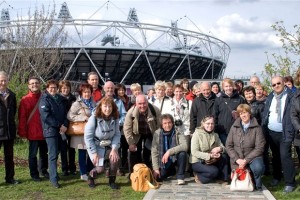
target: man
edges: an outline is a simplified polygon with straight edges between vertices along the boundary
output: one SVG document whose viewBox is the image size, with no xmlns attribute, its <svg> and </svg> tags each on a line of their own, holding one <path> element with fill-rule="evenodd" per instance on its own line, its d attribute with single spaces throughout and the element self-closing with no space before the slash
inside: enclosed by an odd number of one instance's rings
<svg viewBox="0 0 300 200">
<path fill-rule="evenodd" d="M 0 130 L 0 147 L 3 146 L 4 150 L 4 154 L 5 170 L 6 174 L 5 177 L 6 183 L 15 185 L 20 183 L 14 178 L 15 170 L 14 172 L 13 150 L 14 140 L 16 136 L 16 126 L 15 122 L 16 106 L 16 96 L 12 91 L 7 88 L 8 80 L 8 76 L 4 71 L 0 71 L 0 125 L 1 123 Z"/>
<path fill-rule="evenodd" d="M 174 94 L 173 86 L 174 86 L 172 82 L 165 82 L 165 87 L 166 89 L 165 90 L 166 96 L 170 98 L 170 99 L 173 98 Z"/>
<path fill-rule="evenodd" d="M 193 102 L 191 109 L 190 116 L 190 133 L 193 134 L 196 128 L 196 127 L 200 126 L 200 123 L 202 119 L 206 116 L 211 115 L 214 113 L 213 111 L 215 99 L 216 99 L 216 95 L 212 92 L 211 91 L 211 86 L 209 82 L 202 82 L 200 86 L 201 93 L 198 98 L 197 96 Z"/>
<path fill-rule="evenodd" d="M 252 76 L 250 79 L 250 84 L 253 88 L 254 87 L 258 84 L 260 84 L 260 80 L 258 76 Z"/>
<path fill-rule="evenodd" d="M 18 129 L 18 133 L 20 137 L 27 138 L 29 142 L 29 154 L 28 158 L 30 173 L 32 180 L 38 182 L 42 180 L 39 176 L 39 171 L 44 177 L 49 178 L 49 175 L 47 171 L 48 167 L 48 153 L 46 141 L 44 139 L 42 126 L 40 118 L 40 113 L 38 109 L 38 105 L 40 100 L 41 94 L 41 88 L 40 81 L 37 77 L 29 78 L 28 85 L 29 91 L 27 95 L 23 96 L 20 102 L 18 115 L 19 119 Z M 40 171 L 38 168 L 38 163 L 37 156 L 39 150 L 40 166 Z"/>
<path fill-rule="evenodd" d="M 163 114 L 161 117 L 161 128 L 156 131 L 153 136 L 152 149 L 151 147 L 152 164 L 154 172 L 154 176 L 158 181 L 162 181 L 168 177 L 176 174 L 176 165 L 177 167 L 177 175 L 178 185 L 185 185 L 184 176 L 186 165 L 187 153 L 187 143 L 184 134 L 177 131 L 174 127 L 174 121 L 173 117 L 169 114 Z"/>
<path fill-rule="evenodd" d="M 136 104 L 127 112 L 126 116 L 123 129 L 125 137 L 129 146 L 129 160 L 128 158 L 130 172 L 134 171 L 133 170 L 133 166 L 138 163 L 145 163 L 149 167 L 151 167 L 151 163 L 150 159 L 151 155 L 151 145 L 154 132 L 160 127 L 160 113 L 157 107 L 150 105 L 147 100 L 146 96 L 142 95 L 138 95 L 136 98 Z M 143 156 L 142 158 L 141 152 L 143 152 Z"/>
<path fill-rule="evenodd" d="M 93 94 L 92 92 L 93 100 L 97 103 L 102 98 L 102 94 L 101 92 L 102 88 L 99 85 L 99 78 L 97 73 L 95 72 L 91 72 L 88 74 L 88 78 L 87 81 L 93 88 Z"/>
<path fill-rule="evenodd" d="M 294 129 L 291 125 L 292 123 L 290 114 L 291 100 L 293 96 L 291 90 L 285 87 L 284 83 L 283 78 L 279 76 L 274 76 L 271 81 L 273 90 L 269 95 L 266 100 L 265 107 L 263 115 L 262 124 L 264 131 L 269 139 L 270 146 L 272 153 L 273 179 L 270 186 L 277 186 L 282 176 L 282 170 L 285 183 L 284 193 L 288 193 L 294 191 L 296 185 L 295 180 L 295 169 L 293 161 L 291 156 L 291 150 L 292 144 L 294 137 Z"/>
</svg>

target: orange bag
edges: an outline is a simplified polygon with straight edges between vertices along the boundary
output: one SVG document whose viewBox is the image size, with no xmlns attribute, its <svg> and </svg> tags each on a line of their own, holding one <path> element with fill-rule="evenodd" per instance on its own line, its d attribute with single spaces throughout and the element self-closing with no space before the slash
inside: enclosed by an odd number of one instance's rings
<svg viewBox="0 0 300 200">
<path fill-rule="evenodd" d="M 133 171 L 130 176 L 131 182 L 132 187 L 134 191 L 142 192 L 146 192 L 150 189 L 156 189 L 160 186 L 159 185 L 154 178 L 152 173 L 151 169 L 146 166 L 148 165 L 142 164 L 137 164 L 133 166 Z M 151 183 L 152 181 L 153 183 L 153 184 Z"/>
</svg>

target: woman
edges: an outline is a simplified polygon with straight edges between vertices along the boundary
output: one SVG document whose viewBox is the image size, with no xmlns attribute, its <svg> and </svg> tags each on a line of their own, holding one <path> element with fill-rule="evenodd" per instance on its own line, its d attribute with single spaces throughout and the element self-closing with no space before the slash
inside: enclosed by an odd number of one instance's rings
<svg viewBox="0 0 300 200">
<path fill-rule="evenodd" d="M 71 137 L 67 135 L 67 141 L 62 141 L 60 155 L 61 153 L 61 169 L 62 167 L 63 176 L 68 176 L 70 171 L 71 175 L 76 175 L 75 155 L 75 149 L 71 147 L 70 148 L 70 143 Z M 58 88 L 60 95 L 64 97 L 67 101 L 66 102 L 66 108 L 68 112 L 72 104 L 76 99 L 76 98 L 71 92 L 71 83 L 67 80 L 63 80 L 59 82 L 59 88 Z"/>
<path fill-rule="evenodd" d="M 49 176 L 50 181 L 53 187 L 58 188 L 61 186 L 58 184 L 57 163 L 58 156 L 59 150 L 59 144 L 61 140 L 61 135 L 64 135 L 67 129 L 68 125 L 66 104 L 66 100 L 62 96 L 58 94 L 58 82 L 55 80 L 48 80 L 46 86 L 46 91 L 42 96 L 39 104 L 39 108 L 40 114 L 43 130 L 43 135 L 46 141 L 48 149 Z"/>
<path fill-rule="evenodd" d="M 180 84 L 184 89 L 183 93 L 185 94 L 183 95 L 187 95 L 189 92 L 189 80 L 185 78 L 181 80 Z"/>
<path fill-rule="evenodd" d="M 224 145 L 225 145 L 227 136 L 231 127 L 235 120 L 238 116 L 236 110 L 237 106 L 243 103 L 244 103 L 244 98 L 240 96 L 236 90 L 234 90 L 234 84 L 232 80 L 228 78 L 224 78 L 222 82 L 222 88 L 223 90 L 220 97 L 216 98 L 214 105 L 214 112 L 216 128 L 216 132 L 218 133 L 221 140 Z"/>
<path fill-rule="evenodd" d="M 225 148 L 219 138 L 218 134 L 214 132 L 214 116 L 208 116 L 203 118 L 200 128 L 196 128 L 191 141 L 191 152 L 190 163 L 192 164 L 192 168 L 194 172 L 196 182 L 205 184 L 212 182 L 216 179 L 228 184 L 228 162 L 227 157 L 223 153 L 225 152 Z M 212 162 L 215 160 L 215 162 L 211 164 L 207 163 Z"/>
<path fill-rule="evenodd" d="M 159 80 L 158 82 L 157 80 L 154 86 L 155 91 L 156 95 L 154 102 L 150 102 L 150 103 L 158 108 L 161 112 L 161 114 L 171 113 L 170 112 L 170 108 L 172 104 L 172 102 L 171 98 L 167 97 L 165 93 L 166 88 L 165 83 L 165 82 Z"/>
<path fill-rule="evenodd" d="M 221 90 L 219 84 L 216 82 L 212 82 L 211 85 L 211 89 L 214 94 L 218 97 L 221 95 Z"/>
<path fill-rule="evenodd" d="M 79 121 L 88 121 L 88 120 L 91 115 L 92 111 L 94 108 L 96 103 L 93 101 L 92 96 L 93 89 L 91 85 L 87 83 L 82 83 L 84 84 L 81 84 L 78 91 L 79 95 L 75 102 L 72 105 L 69 111 L 67 116 L 69 120 L 70 121 L 74 122 Z M 86 146 L 84 140 L 84 133 L 81 134 L 83 135 L 76 136 L 72 136 L 71 139 L 70 146 L 71 148 L 78 149 L 78 155 L 79 165 L 80 175 L 81 179 L 87 181 L 88 179 L 88 175 L 89 171 L 93 168 L 93 165 L 91 161 L 87 155 Z"/>
<path fill-rule="evenodd" d="M 240 117 L 235 121 L 231 129 L 227 138 L 226 145 L 226 150 L 230 158 L 231 167 L 232 169 L 241 168 L 241 169 L 249 167 L 254 176 L 255 184 L 257 190 L 262 191 L 262 183 L 261 178 L 264 172 L 265 166 L 264 167 L 263 157 L 264 147 L 266 142 L 261 127 L 255 118 L 251 117 L 251 107 L 246 104 L 242 104 L 237 107 L 237 111 Z"/>
<path fill-rule="evenodd" d="M 118 185 L 115 183 L 118 166 L 119 157 L 118 153 L 118 149 L 120 145 L 120 136 L 121 138 L 119 127 L 119 115 L 117 107 L 112 98 L 105 97 L 101 99 L 101 100 L 94 113 L 89 119 L 86 125 L 84 139 L 87 146 L 88 153 L 95 167 L 89 174 L 89 179 L 88 183 L 89 187 L 94 188 L 95 184 L 94 180 L 98 174 L 104 172 L 104 160 L 107 158 L 109 161 L 109 186 L 113 189 L 119 189 Z"/>
<path fill-rule="evenodd" d="M 258 101 L 264 103 L 266 100 L 265 90 L 264 86 L 259 83 L 255 85 L 256 99 Z"/>
<path fill-rule="evenodd" d="M 286 86 L 290 89 L 291 89 L 293 93 L 296 93 L 297 89 L 294 84 L 294 81 L 292 77 L 290 76 L 286 76 L 285 78 L 284 76 L 284 80 L 285 86 Z"/>
<path fill-rule="evenodd" d="M 119 152 L 121 156 L 121 164 L 120 169 L 118 172 L 119 175 L 125 175 L 125 170 L 128 169 L 128 149 L 129 147 L 123 132 L 123 126 L 124 125 L 120 126 L 121 138 L 121 144 Z M 123 103 L 126 111 L 128 111 L 131 106 L 130 104 L 131 104 L 129 97 L 126 94 L 126 86 L 123 84 L 118 83 L 115 87 L 115 94 L 117 94 L 117 97 L 122 100 Z"/>
</svg>

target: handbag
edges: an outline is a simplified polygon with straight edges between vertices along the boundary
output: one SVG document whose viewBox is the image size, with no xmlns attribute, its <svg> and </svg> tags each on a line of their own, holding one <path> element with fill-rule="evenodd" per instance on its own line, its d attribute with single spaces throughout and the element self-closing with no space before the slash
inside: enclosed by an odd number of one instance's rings
<svg viewBox="0 0 300 200">
<path fill-rule="evenodd" d="M 232 177 L 230 188 L 231 191 L 252 191 L 254 190 L 254 186 L 252 180 L 249 169 L 235 169 L 237 170 L 233 170 L 231 179 Z"/>
<path fill-rule="evenodd" d="M 82 135 L 84 135 L 84 129 L 87 122 L 85 121 L 79 121 L 75 122 L 69 122 L 69 124 L 68 128 L 66 132 L 69 135 L 74 136 L 79 135 L 77 136 Z"/>
<path fill-rule="evenodd" d="M 74 121 L 76 122 L 70 121 L 69 124 L 68 128 L 66 132 L 66 134 L 67 134 L 71 136 L 79 136 L 84 135 L 84 129 L 87 122 L 88 121 Z M 87 115 L 84 108 L 82 107 L 83 110 L 86 116 L 87 116 Z"/>
</svg>

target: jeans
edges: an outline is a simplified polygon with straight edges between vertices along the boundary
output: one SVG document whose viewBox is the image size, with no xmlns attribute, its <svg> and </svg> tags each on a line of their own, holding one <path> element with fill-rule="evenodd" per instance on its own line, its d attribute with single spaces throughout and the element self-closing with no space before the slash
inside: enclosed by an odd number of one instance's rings
<svg viewBox="0 0 300 200">
<path fill-rule="evenodd" d="M 171 176 L 175 175 L 176 171 L 176 167 L 175 167 L 177 164 L 177 179 L 184 180 L 184 176 L 186 165 L 187 157 L 187 153 L 185 152 L 179 152 L 176 156 L 177 161 L 175 162 L 177 163 L 172 163 L 170 167 L 166 169 L 162 168 L 161 167 L 160 172 L 161 176 L 160 179 L 163 180 L 168 177 Z"/>
<path fill-rule="evenodd" d="M 13 150 L 14 141 L 13 139 L 11 140 L 6 140 L 0 141 L 0 142 L 4 148 L 4 153 L 5 171 L 6 172 L 5 179 L 7 181 L 9 181 L 13 179 L 15 174 L 14 168 L 14 164 L 13 155 L 14 155 Z"/>
<path fill-rule="evenodd" d="M 256 186 L 256 188 L 260 188 L 262 187 L 262 183 L 261 178 L 264 173 L 265 168 L 263 159 L 262 157 L 258 157 L 253 160 L 252 161 L 249 165 L 250 168 L 252 173 L 253 173 L 254 178 Z"/>
<path fill-rule="evenodd" d="M 42 174 L 47 173 L 48 167 L 48 151 L 47 144 L 45 140 L 29 140 L 29 152 L 28 159 L 29 163 L 30 175 L 32 178 L 36 178 L 39 177 L 39 172 L 44 173 Z M 39 161 L 38 163 L 37 155 L 39 151 Z"/>
<path fill-rule="evenodd" d="M 219 133 L 219 137 L 223 145 L 226 146 L 226 142 L 228 134 L 224 133 L 221 133 L 220 135 Z"/>
<path fill-rule="evenodd" d="M 59 151 L 59 137 L 50 137 L 45 139 L 47 143 L 48 149 L 48 153 L 49 173 L 49 178 L 52 183 L 57 183 L 58 179 L 57 168 L 57 163 Z"/>
<path fill-rule="evenodd" d="M 68 140 L 68 144 L 67 148 L 68 152 L 68 165 L 70 172 L 76 172 L 75 156 L 76 152 L 74 148 L 70 147 L 71 140 L 71 136 L 67 135 Z"/>
<path fill-rule="evenodd" d="M 78 155 L 79 165 L 80 175 L 88 174 L 94 167 L 92 162 L 87 154 L 87 150 L 85 149 L 78 149 Z"/>
<path fill-rule="evenodd" d="M 213 164 L 209 165 L 208 165 L 203 162 L 201 162 L 193 163 L 192 166 L 193 171 L 195 172 L 199 180 L 204 184 L 209 183 L 215 180 L 216 179 L 220 179 L 226 181 L 228 181 L 228 157 L 226 154 L 222 154 L 221 159 L 217 162 Z"/>
<path fill-rule="evenodd" d="M 272 153 L 272 157 L 273 177 L 275 179 L 280 180 L 282 176 L 282 170 L 286 186 L 292 186 L 294 187 L 296 185 L 295 180 L 295 173 L 296 175 L 294 163 L 292 159 L 292 151 L 291 153 L 292 142 L 286 142 L 282 141 L 283 133 L 280 133 L 269 130 L 269 134 L 270 138 L 269 142 Z"/>
<path fill-rule="evenodd" d="M 65 141 L 63 141 L 61 137 L 59 137 L 60 151 L 61 163 L 62 171 L 64 172 L 68 172 L 69 168 L 68 161 L 68 151 L 67 153 L 68 147 L 67 140 Z"/>
</svg>

